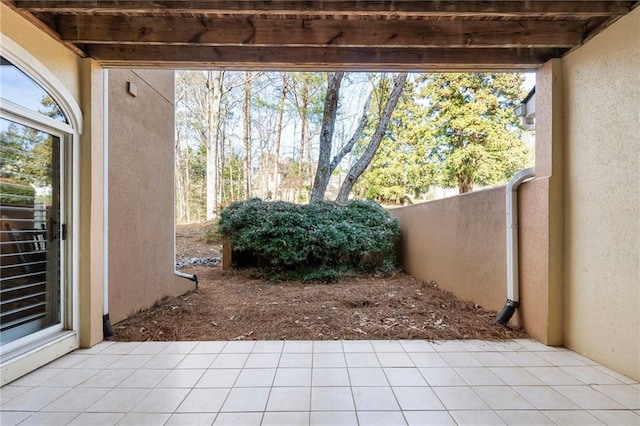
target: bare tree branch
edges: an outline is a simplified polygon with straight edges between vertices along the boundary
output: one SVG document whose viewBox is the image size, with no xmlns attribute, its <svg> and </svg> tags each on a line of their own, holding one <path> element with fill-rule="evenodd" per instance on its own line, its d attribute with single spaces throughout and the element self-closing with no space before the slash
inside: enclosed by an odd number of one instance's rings
<svg viewBox="0 0 640 426">
<path fill-rule="evenodd" d="M 372 94 L 370 92 L 365 103 L 363 107 L 362 114 L 360 118 L 358 127 L 357 128 L 350 139 L 341 149 L 336 155 L 331 162 L 330 167 L 330 173 L 332 173 L 338 166 L 344 157 L 351 152 L 353 148 L 357 142 L 361 137 L 364 130 L 369 121 L 369 117 L 368 112 L 371 104 L 372 98 Z"/>
<path fill-rule="evenodd" d="M 338 195 L 336 201 L 340 203 L 346 203 L 354 184 L 366 169 L 374 157 L 377 150 L 386 132 L 390 119 L 404 88 L 407 78 L 407 73 L 400 73 L 394 79 L 394 84 L 390 96 L 385 105 L 381 116 L 375 131 L 369 144 L 362 155 L 352 167 L 343 183 Z"/>
</svg>

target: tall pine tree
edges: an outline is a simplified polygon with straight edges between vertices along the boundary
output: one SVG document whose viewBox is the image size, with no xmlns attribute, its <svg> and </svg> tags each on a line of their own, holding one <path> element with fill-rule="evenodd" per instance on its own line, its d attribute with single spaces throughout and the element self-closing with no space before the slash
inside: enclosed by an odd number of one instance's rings
<svg viewBox="0 0 640 426">
<path fill-rule="evenodd" d="M 452 188 L 456 186 L 461 194 L 473 190 L 473 185 L 492 185 L 505 182 L 512 175 L 526 165 L 528 158 L 528 150 L 522 140 L 522 130 L 519 120 L 514 111 L 523 96 L 522 89 L 523 78 L 521 74 L 497 73 L 475 73 L 471 74 L 424 74 L 421 79 L 424 84 L 422 95 L 426 102 L 428 119 L 432 128 L 428 155 L 436 170 L 441 186 Z"/>
</svg>

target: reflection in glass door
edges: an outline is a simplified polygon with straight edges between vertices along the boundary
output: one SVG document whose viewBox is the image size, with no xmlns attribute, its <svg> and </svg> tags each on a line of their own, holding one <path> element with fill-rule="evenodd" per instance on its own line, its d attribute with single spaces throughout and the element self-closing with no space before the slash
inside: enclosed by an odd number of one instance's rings
<svg viewBox="0 0 640 426">
<path fill-rule="evenodd" d="M 31 126 L 27 123 L 0 118 L 0 344 L 4 346 L 8 343 L 45 329 L 58 330 L 63 326 L 63 287 L 61 283 L 61 241 L 64 237 L 64 227 L 61 223 L 61 181 L 62 135 L 53 134 Z"/>
</svg>

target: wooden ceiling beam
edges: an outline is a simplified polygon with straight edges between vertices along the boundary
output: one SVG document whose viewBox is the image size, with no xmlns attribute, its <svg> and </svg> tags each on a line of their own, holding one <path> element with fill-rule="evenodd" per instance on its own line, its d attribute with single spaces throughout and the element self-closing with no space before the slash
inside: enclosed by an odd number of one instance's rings
<svg viewBox="0 0 640 426">
<path fill-rule="evenodd" d="M 423 21 L 328 20 L 312 19 L 228 19 L 176 17 L 154 17 L 63 15 L 56 20 L 56 28 L 62 40 L 73 43 L 141 43 L 187 45 L 197 44 L 204 45 L 307 46 L 329 46 L 382 47 L 394 46 L 413 47 L 570 47 L 581 43 L 584 36 L 584 23 L 577 21 L 458 21 L 427 20 Z"/>
<path fill-rule="evenodd" d="M 473 48 L 443 49 L 390 48 L 380 49 L 371 48 L 305 47 L 257 47 L 253 46 L 241 47 L 122 45 L 101 45 L 85 45 L 85 51 L 104 66 L 113 67 L 211 68 L 269 70 L 308 70 L 395 71 L 475 71 L 488 70 L 499 71 L 534 70 L 551 58 L 561 56 L 567 49 L 477 49 Z"/>
<path fill-rule="evenodd" d="M 215 67 L 233 69 L 428 71 L 529 70 L 536 69 L 549 59 L 560 57 L 638 5 L 640 1 L 593 0 L 224 0 L 0 0 L 10 5 L 38 25 L 47 27 L 66 44 L 108 66 L 129 67 L 199 68 Z"/>
<path fill-rule="evenodd" d="M 159 0 L 152 1 L 134 0 L 15 0 L 15 7 L 33 12 L 47 12 L 68 14 L 152 13 L 156 14 L 175 13 L 219 14 L 252 14 L 361 15 L 432 16 L 468 16 L 473 15 L 523 17 L 558 16 L 602 17 L 627 14 L 631 9 L 635 1 L 591 0 L 573 0 L 569 1 L 547 0 L 495 0 L 491 1 L 463 0 L 327 0 L 323 1 L 299 0 Z"/>
</svg>

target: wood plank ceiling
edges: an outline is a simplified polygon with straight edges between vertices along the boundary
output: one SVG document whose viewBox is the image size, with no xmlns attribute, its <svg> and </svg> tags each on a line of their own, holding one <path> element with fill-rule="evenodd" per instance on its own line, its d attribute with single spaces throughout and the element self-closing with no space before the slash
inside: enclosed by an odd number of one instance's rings
<svg viewBox="0 0 640 426">
<path fill-rule="evenodd" d="M 304 1 L 286 0 L 251 1 L 247 0 L 155 0 L 3 0 L 83 56 L 93 57 L 106 67 L 208 68 L 303 70 L 382 70 L 393 71 L 520 70 L 535 69 L 551 58 L 559 57 L 576 47 L 637 6 L 640 1 L 550 0 L 498 0 L 494 1 L 394 0 L 381 1 L 343 0 Z"/>
</svg>

